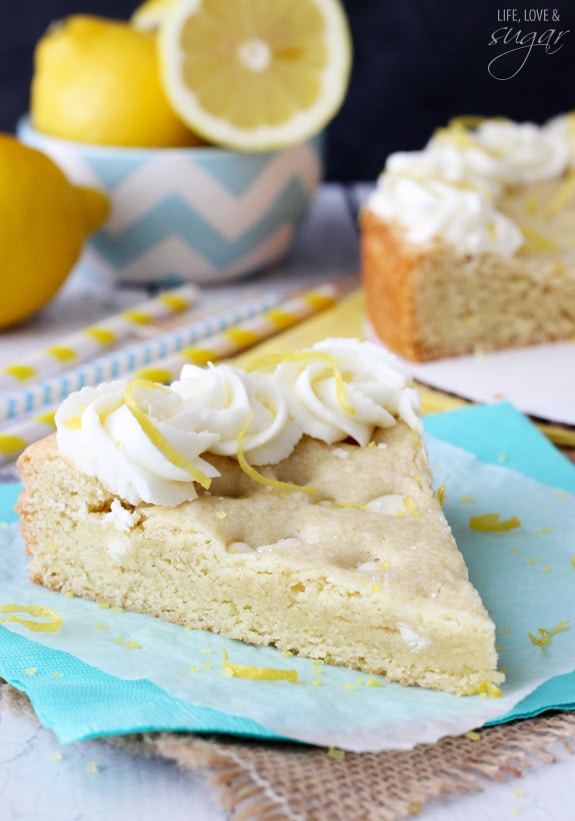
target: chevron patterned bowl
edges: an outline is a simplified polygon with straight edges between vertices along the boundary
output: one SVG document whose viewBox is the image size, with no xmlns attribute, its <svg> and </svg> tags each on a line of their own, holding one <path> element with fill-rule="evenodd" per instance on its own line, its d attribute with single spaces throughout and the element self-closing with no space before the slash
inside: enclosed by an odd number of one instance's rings
<svg viewBox="0 0 575 821">
<path fill-rule="evenodd" d="M 18 124 L 17 134 L 23 142 L 51 156 L 74 183 L 103 189 L 110 198 L 111 212 L 108 221 L 88 242 L 82 262 L 93 274 L 112 282 L 169 285 L 181 282 L 214 283 L 228 281 L 263 269 L 279 261 L 289 250 L 296 230 L 306 214 L 322 175 L 321 134 L 305 143 L 280 151 L 265 153 L 245 153 L 210 147 L 178 149 L 137 149 L 81 144 L 47 136 L 35 131 L 27 117 Z"/>
</svg>

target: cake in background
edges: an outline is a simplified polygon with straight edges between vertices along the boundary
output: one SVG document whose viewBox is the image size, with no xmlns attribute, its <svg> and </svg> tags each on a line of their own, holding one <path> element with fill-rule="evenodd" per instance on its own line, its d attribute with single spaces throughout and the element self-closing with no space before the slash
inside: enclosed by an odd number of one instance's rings
<svg viewBox="0 0 575 821">
<path fill-rule="evenodd" d="M 375 190 L 364 205 L 360 218 L 361 230 L 362 279 L 369 319 L 379 340 L 401 356 L 417 362 L 481 351 L 529 345 L 570 338 L 575 335 L 575 115 L 566 113 L 540 125 L 494 118 L 470 122 L 462 118 L 435 132 L 423 150 L 390 154 Z"/>
</svg>

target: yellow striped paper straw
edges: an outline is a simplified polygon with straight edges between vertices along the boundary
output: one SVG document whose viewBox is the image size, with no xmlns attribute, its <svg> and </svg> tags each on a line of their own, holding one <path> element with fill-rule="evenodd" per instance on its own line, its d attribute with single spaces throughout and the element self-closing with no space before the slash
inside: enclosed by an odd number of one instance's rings
<svg viewBox="0 0 575 821">
<path fill-rule="evenodd" d="M 183 365 L 191 363 L 201 365 L 229 357 L 257 344 L 334 305 L 343 294 L 342 289 L 333 284 L 327 283 L 300 295 L 288 299 L 280 306 L 270 307 L 259 314 L 209 337 L 209 345 L 193 345 L 184 348 L 177 353 L 158 361 L 155 365 L 136 369 L 124 375 L 129 378 L 144 378 L 159 382 L 169 383 L 179 376 Z M 55 428 L 54 417 L 58 405 L 56 405 L 32 417 L 27 418 L 4 429 L 0 434 L 0 464 L 13 460 L 29 445 L 52 432 Z"/>
<path fill-rule="evenodd" d="M 94 358 L 132 337 L 136 336 L 141 327 L 186 311 L 198 300 L 199 290 L 195 285 L 187 284 L 180 287 L 168 290 L 130 309 L 125 310 L 64 337 L 58 341 L 24 356 L 16 362 L 0 367 L 0 392 L 16 390 L 23 385 L 62 372 Z"/>
<path fill-rule="evenodd" d="M 22 387 L 16 391 L 0 394 L 0 422 L 21 418 L 42 407 L 46 408 L 56 404 L 69 394 L 87 385 L 93 385 L 119 378 L 125 374 L 164 358 L 188 346 L 217 333 L 282 302 L 286 294 L 279 290 L 265 293 L 226 309 L 221 312 L 178 327 L 164 334 L 158 334 L 144 341 L 126 346 L 41 381 Z"/>
</svg>

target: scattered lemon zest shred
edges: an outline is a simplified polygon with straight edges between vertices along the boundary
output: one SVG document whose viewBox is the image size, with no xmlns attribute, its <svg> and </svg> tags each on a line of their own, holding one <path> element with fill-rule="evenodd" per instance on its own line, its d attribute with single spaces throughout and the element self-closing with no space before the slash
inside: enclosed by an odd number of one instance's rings
<svg viewBox="0 0 575 821">
<path fill-rule="evenodd" d="M 17 623 L 25 627 L 33 632 L 56 632 L 62 627 L 62 618 L 58 612 L 45 606 L 39 605 L 29 605 L 5 604 L 0 606 L 0 613 L 10 614 L 0 618 L 0 623 Z M 31 616 L 45 619 L 45 621 L 37 621 L 30 619 L 24 619 L 17 615 L 19 613 L 25 613 Z"/>
<path fill-rule="evenodd" d="M 409 496 L 405 496 L 403 499 L 403 504 L 407 512 L 412 516 L 417 517 L 421 517 L 421 512 L 417 508 L 413 499 Z"/>
<path fill-rule="evenodd" d="M 277 681 L 284 680 L 294 684 L 298 681 L 298 672 L 294 669 L 288 670 L 277 668 L 263 667 L 241 664 L 230 663 L 227 651 L 224 650 L 224 659 L 222 663 L 225 671 L 231 671 L 225 675 L 232 675 L 239 678 L 250 680 Z"/>
<path fill-rule="evenodd" d="M 482 682 L 473 692 L 473 694 L 477 694 L 483 697 L 501 698 L 502 692 L 500 688 L 490 682 Z"/>
<path fill-rule="evenodd" d="M 446 484 L 449 477 L 450 476 L 446 476 L 440 485 L 437 490 L 437 497 L 440 505 L 443 507 L 444 499 L 445 498 Z"/>
<path fill-rule="evenodd" d="M 530 227 L 522 224 L 520 228 L 526 243 L 519 250 L 519 254 L 553 251 L 557 250 L 557 244 L 550 238 Z"/>
<path fill-rule="evenodd" d="M 486 513 L 470 517 L 469 522 L 470 529 L 474 531 L 487 532 L 502 532 L 521 527 L 521 522 L 518 517 L 514 516 L 506 520 L 500 520 L 500 513 Z"/>
<path fill-rule="evenodd" d="M 528 635 L 531 641 L 534 646 L 543 647 L 548 646 L 551 642 L 552 636 L 566 629 L 569 624 L 569 620 L 564 620 L 555 627 L 547 629 L 548 628 L 537 628 L 539 636 L 535 636 L 532 632 L 528 632 Z"/>
<path fill-rule="evenodd" d="M 555 216 L 564 209 L 575 195 L 575 171 L 569 171 L 556 193 L 548 203 L 543 210 L 544 217 L 551 218 Z"/>
</svg>

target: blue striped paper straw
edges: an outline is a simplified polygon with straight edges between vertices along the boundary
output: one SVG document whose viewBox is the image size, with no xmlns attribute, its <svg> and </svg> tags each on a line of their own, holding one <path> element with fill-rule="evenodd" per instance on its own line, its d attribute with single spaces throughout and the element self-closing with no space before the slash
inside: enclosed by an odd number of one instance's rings
<svg viewBox="0 0 575 821">
<path fill-rule="evenodd" d="M 266 293 L 254 299 L 221 312 L 214 316 L 188 324 L 146 341 L 128 346 L 69 370 L 61 374 L 21 389 L 0 396 L 0 422 L 17 419 L 40 408 L 55 404 L 71 393 L 87 385 L 94 385 L 119 378 L 125 374 L 162 359 L 184 348 L 258 314 L 281 303 L 286 295 L 280 291 Z"/>
<path fill-rule="evenodd" d="M 337 288 L 333 284 L 325 283 L 305 293 L 289 298 L 277 309 L 272 305 L 237 324 L 223 329 L 207 337 L 207 345 L 189 345 L 162 360 L 152 363 L 150 368 L 139 368 L 125 374 L 131 378 L 139 377 L 161 381 L 172 381 L 179 376 L 183 365 L 190 363 L 202 365 L 209 361 L 216 361 L 236 354 L 330 307 L 349 290 L 347 286 Z M 55 427 L 54 416 L 59 404 L 43 409 L 42 413 L 21 420 L 0 431 L 0 464 L 13 460 L 30 444 L 53 432 Z"/>
<path fill-rule="evenodd" d="M 0 366 L 0 392 L 20 390 L 25 383 L 34 383 L 70 369 L 103 354 L 138 335 L 142 328 L 152 326 L 154 322 L 171 317 L 188 310 L 198 299 L 199 289 L 190 283 L 177 288 L 168 290 L 131 308 L 127 309 L 65 336 L 23 356 L 8 365 Z"/>
</svg>

